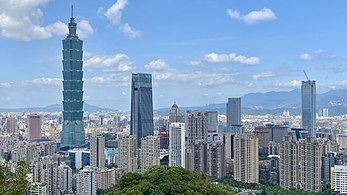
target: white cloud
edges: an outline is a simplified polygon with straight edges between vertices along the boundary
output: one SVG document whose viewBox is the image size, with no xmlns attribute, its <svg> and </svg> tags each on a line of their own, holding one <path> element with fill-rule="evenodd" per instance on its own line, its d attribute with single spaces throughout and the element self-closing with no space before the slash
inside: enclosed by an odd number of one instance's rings
<svg viewBox="0 0 347 195">
<path fill-rule="evenodd" d="M 113 74 L 108 74 L 100 76 L 96 76 L 91 78 L 87 78 L 85 79 L 86 83 L 97 85 L 108 86 L 116 87 L 117 86 L 126 86 L 130 85 L 131 80 L 129 74 L 117 73 L 111 73 Z"/>
<path fill-rule="evenodd" d="M 235 19 L 240 20 L 248 24 L 253 24 L 262 21 L 274 20 L 278 18 L 276 16 L 275 14 L 271 9 L 264 7 L 264 8 L 258 11 L 252 11 L 247 14 L 243 15 L 237 10 L 229 9 L 228 8 L 227 13 L 231 18 Z"/>
<path fill-rule="evenodd" d="M 3 82 L 5 83 L 0 83 L 0 88 L 12 88 L 14 86 L 14 82 Z"/>
<path fill-rule="evenodd" d="M 90 24 L 89 21 L 83 20 L 82 20 L 78 23 L 77 28 L 78 26 L 77 33 L 82 39 L 85 38 L 89 37 L 90 36 L 94 33 L 94 29 L 93 28 Z"/>
<path fill-rule="evenodd" d="M 311 55 L 307 53 L 302 53 L 304 54 L 300 54 L 299 57 L 301 60 L 308 61 L 313 59 L 312 55 Z"/>
<path fill-rule="evenodd" d="M 204 60 L 209 62 L 216 63 L 230 62 L 242 64 L 249 65 L 255 65 L 260 63 L 260 59 L 257 57 L 246 57 L 241 55 L 237 55 L 236 53 L 225 54 L 209 53 L 204 56 Z"/>
<path fill-rule="evenodd" d="M 22 82 L 23 85 L 32 85 L 43 86 L 47 85 L 52 86 L 61 86 L 62 84 L 62 79 L 60 78 L 50 78 L 42 77 L 40 78 L 36 78 L 31 80 L 27 80 Z"/>
<path fill-rule="evenodd" d="M 67 34 L 67 25 L 60 21 L 58 21 L 43 27 L 40 23 L 43 13 L 41 7 L 45 5 L 49 0 L 25 0 L 27 1 L 19 0 L 0 0 L 0 37 L 7 38 L 21 41 L 40 40 L 48 39 L 55 35 L 61 36 Z M 85 21 L 81 29 L 82 34 L 89 35 L 91 34 L 91 25 L 87 26 Z"/>
<path fill-rule="evenodd" d="M 271 72 L 261 72 L 256 74 L 255 73 L 252 77 L 254 78 L 253 79 L 257 80 L 263 78 L 267 78 L 275 76 L 275 74 Z"/>
<path fill-rule="evenodd" d="M 321 54 L 323 51 L 323 49 L 319 49 L 315 51 L 315 54 Z"/>
<path fill-rule="evenodd" d="M 188 63 L 190 63 L 190 65 L 195 66 L 199 66 L 201 63 L 201 61 L 199 60 L 192 60 Z"/>
<path fill-rule="evenodd" d="M 331 89 L 343 89 L 347 88 L 347 80 L 342 80 L 344 81 L 341 81 L 337 83 L 332 84 L 328 87 Z"/>
<path fill-rule="evenodd" d="M 114 55 L 99 55 L 91 57 L 85 60 L 85 64 L 84 62 L 86 68 L 92 68 L 101 69 L 105 72 L 124 72 L 129 71 L 133 69 L 132 65 L 133 63 L 130 59 L 126 54 L 116 54 Z"/>
<path fill-rule="evenodd" d="M 292 81 L 284 83 L 275 83 L 272 85 L 273 87 L 282 88 L 296 88 L 301 86 L 301 81 L 297 80 L 292 80 Z"/>
<path fill-rule="evenodd" d="M 169 67 L 169 66 L 165 61 L 161 59 L 157 59 L 157 60 L 152 61 L 149 63 L 145 65 L 145 68 L 152 71 L 161 71 Z"/>
<path fill-rule="evenodd" d="M 129 26 L 130 25 L 126 22 L 123 22 L 122 17 L 122 13 L 128 3 L 128 0 L 117 0 L 104 14 L 106 17 L 111 23 L 112 24 L 116 26 L 127 36 L 131 38 L 135 38 L 139 36 L 140 36 L 141 32 Z M 104 10 L 99 8 L 99 11 L 103 11 Z"/>
<path fill-rule="evenodd" d="M 234 83 L 237 75 L 236 74 L 224 73 L 203 72 L 199 71 L 191 72 L 186 72 L 173 71 L 169 72 L 165 72 L 156 74 L 154 74 L 154 81 L 158 83 L 168 82 L 172 84 L 182 83 L 187 84 L 191 84 L 202 87 L 209 87 L 230 84 Z"/>
</svg>

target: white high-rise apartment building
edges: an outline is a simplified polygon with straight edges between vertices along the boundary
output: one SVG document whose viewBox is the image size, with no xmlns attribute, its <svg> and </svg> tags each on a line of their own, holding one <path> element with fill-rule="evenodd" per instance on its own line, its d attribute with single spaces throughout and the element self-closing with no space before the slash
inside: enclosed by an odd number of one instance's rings
<svg viewBox="0 0 347 195">
<path fill-rule="evenodd" d="M 185 168 L 185 132 L 186 134 L 185 127 L 185 123 L 171 123 L 169 129 L 169 166 L 174 166 L 181 167 Z"/>
<path fill-rule="evenodd" d="M 64 194 L 67 193 L 71 193 L 72 191 L 72 169 L 64 162 L 63 161 L 59 167 L 58 165 L 58 188 L 60 192 Z"/>
<path fill-rule="evenodd" d="M 347 194 L 347 166 L 345 165 L 335 165 L 333 169 L 332 167 L 333 172 L 333 176 L 332 174 L 333 179 L 332 181 L 331 188 L 334 189 L 335 192 L 339 192 L 341 194 Z"/>
<path fill-rule="evenodd" d="M 125 137 L 119 138 L 118 143 L 118 160 L 117 162 L 118 168 L 124 169 L 125 173 L 130 172 L 134 172 L 137 170 L 137 166 L 136 149 L 136 137 L 134 136 L 127 136 Z"/>
<path fill-rule="evenodd" d="M 141 172 L 143 172 L 149 167 L 157 165 L 160 165 L 160 142 L 159 137 L 155 136 L 149 136 L 142 138 L 141 144 L 142 142 L 141 149 Z"/>
<path fill-rule="evenodd" d="M 98 194 L 96 192 L 96 175 L 95 168 L 89 167 L 91 166 L 87 166 L 78 172 L 78 173 L 76 177 L 76 181 L 77 195 L 94 195 Z"/>
</svg>

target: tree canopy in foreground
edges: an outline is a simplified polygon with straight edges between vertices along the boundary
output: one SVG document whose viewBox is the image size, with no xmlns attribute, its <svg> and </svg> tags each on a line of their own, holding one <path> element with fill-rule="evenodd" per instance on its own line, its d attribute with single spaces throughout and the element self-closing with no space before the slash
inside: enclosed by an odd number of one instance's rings
<svg viewBox="0 0 347 195">
<path fill-rule="evenodd" d="M 115 188 L 111 190 L 108 194 L 112 195 L 121 194 L 145 194 L 143 195 L 152 194 L 187 194 L 191 195 L 198 194 L 213 195 L 234 194 L 234 193 L 226 190 L 219 186 L 208 181 L 207 176 L 203 173 L 185 170 L 186 169 L 178 167 L 158 166 L 154 166 L 145 171 L 143 174 L 135 173 L 129 173 L 121 177 L 120 181 L 118 183 Z"/>
</svg>

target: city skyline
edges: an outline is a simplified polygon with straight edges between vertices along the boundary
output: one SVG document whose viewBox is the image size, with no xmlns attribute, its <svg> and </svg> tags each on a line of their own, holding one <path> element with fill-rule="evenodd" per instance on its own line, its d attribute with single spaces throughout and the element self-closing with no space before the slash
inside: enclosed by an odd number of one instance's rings
<svg viewBox="0 0 347 195">
<path fill-rule="evenodd" d="M 345 70 L 343 64 L 346 57 L 343 51 L 347 49 L 342 43 L 346 38 L 346 30 L 340 23 L 344 22 L 340 15 L 346 2 L 338 2 L 339 6 L 324 17 L 319 11 L 330 5 L 322 2 L 301 2 L 301 10 L 291 3 L 266 2 L 262 1 L 255 3 L 222 1 L 217 4 L 213 1 L 195 2 L 165 2 L 147 3 L 123 0 L 103 2 L 92 1 L 87 4 L 78 1 L 74 1 L 80 37 L 86 41 L 84 61 L 86 65 L 85 80 L 85 101 L 94 105 L 130 111 L 130 81 L 132 72 L 145 72 L 153 74 L 154 108 L 166 107 L 176 100 L 181 105 L 201 105 L 225 101 L 229 97 L 238 97 L 250 92 L 259 92 L 288 90 L 300 87 L 301 80 L 305 79 L 301 70 L 305 69 L 311 78 L 317 81 L 317 92 L 346 87 L 346 82 L 343 77 Z M 0 43 L 3 47 L 1 56 L 3 65 L 0 75 L 0 89 L 1 96 L 0 107 L 11 107 L 44 106 L 60 102 L 61 98 L 61 50 L 58 43 L 67 34 L 66 25 L 71 1 L 41 0 L 27 3 L 18 2 L 16 6 L 4 2 L 0 12 L 20 28 L 0 24 Z M 308 16 L 304 8 L 308 6 L 315 12 Z M 30 19 L 26 23 L 21 19 L 26 16 Z M 291 11 L 295 11 L 295 16 L 290 15 Z M 180 16 L 175 12 L 180 9 Z M 19 52 L 23 57 L 17 58 Z"/>
</svg>

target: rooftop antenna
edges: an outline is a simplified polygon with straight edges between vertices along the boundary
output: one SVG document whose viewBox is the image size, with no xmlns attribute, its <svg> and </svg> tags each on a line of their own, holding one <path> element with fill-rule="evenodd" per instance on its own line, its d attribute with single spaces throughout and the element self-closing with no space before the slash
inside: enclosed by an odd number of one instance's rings
<svg viewBox="0 0 347 195">
<path fill-rule="evenodd" d="M 303 70 L 304 73 L 308 81 L 310 81 L 310 80 L 305 71 Z"/>
<path fill-rule="evenodd" d="M 73 3 L 71 6 L 71 18 L 75 18 L 73 16 Z"/>
</svg>

